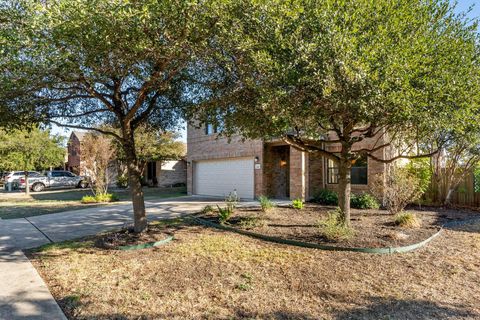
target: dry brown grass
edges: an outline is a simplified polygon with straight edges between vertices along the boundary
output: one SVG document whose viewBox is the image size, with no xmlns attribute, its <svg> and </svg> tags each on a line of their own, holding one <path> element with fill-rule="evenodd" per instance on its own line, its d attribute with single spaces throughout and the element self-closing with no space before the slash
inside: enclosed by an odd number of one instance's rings
<svg viewBox="0 0 480 320">
<path fill-rule="evenodd" d="M 347 252 L 330 252 L 272 244 L 231 233 L 212 230 L 190 225 L 176 231 L 176 240 L 160 248 L 126 252 L 96 248 L 91 240 L 84 245 L 73 243 L 48 248 L 31 256 L 33 262 L 47 283 L 52 293 L 71 319 L 286 319 L 480 319 L 480 284 L 480 224 L 463 230 L 449 230 L 425 248 L 413 253 L 390 255 L 375 255 Z"/>
</svg>

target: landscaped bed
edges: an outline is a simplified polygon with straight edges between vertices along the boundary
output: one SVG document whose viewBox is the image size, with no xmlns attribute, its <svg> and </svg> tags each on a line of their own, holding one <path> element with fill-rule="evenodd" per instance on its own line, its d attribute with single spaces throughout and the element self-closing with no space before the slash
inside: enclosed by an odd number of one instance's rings
<svg viewBox="0 0 480 320">
<path fill-rule="evenodd" d="M 335 207 L 329 207 L 312 204 L 308 204 L 301 210 L 285 206 L 273 208 L 264 213 L 258 208 L 237 208 L 225 225 L 239 229 L 246 230 L 260 234 L 285 239 L 319 244 L 358 248 L 363 247 L 371 248 L 404 246 L 420 242 L 435 234 L 444 223 L 450 221 L 477 215 L 468 211 L 447 210 L 428 208 L 421 210 L 409 210 L 421 220 L 420 228 L 408 228 L 395 225 L 395 217 L 386 210 L 378 210 L 372 209 L 368 210 L 352 209 L 351 216 L 351 224 L 354 232 L 347 237 L 335 239 L 330 239 L 324 236 L 321 221 L 327 218 L 328 214 L 333 211 Z M 198 217 L 214 223 L 220 223 L 217 211 L 200 214 Z"/>
<path fill-rule="evenodd" d="M 412 253 L 387 255 L 325 251 L 274 244 L 229 232 L 194 225 L 185 219 L 150 226 L 148 233 L 160 234 L 174 232 L 175 240 L 161 247 L 142 250 L 126 251 L 107 249 L 96 245 L 98 239 L 105 239 L 104 235 L 80 241 L 46 246 L 37 252 L 31 252 L 29 256 L 69 319 L 384 319 L 480 319 L 480 305 L 477 300 L 480 295 L 480 224 L 464 226 L 454 230 L 449 229 L 425 247 Z"/>
</svg>

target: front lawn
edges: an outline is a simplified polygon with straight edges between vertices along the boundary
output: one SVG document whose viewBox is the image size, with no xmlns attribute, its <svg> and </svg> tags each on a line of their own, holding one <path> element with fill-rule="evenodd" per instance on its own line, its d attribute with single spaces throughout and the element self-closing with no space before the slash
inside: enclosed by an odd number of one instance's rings
<svg viewBox="0 0 480 320">
<path fill-rule="evenodd" d="M 0 219 L 9 219 L 29 217 L 46 214 L 108 205 L 110 204 L 82 204 L 80 201 L 84 195 L 93 195 L 89 189 L 69 189 L 65 190 L 51 190 L 36 193 L 32 192 L 28 198 L 24 193 L 18 192 L 8 193 L 3 191 L 0 195 Z M 186 195 L 186 191 L 184 187 L 182 188 L 144 188 L 145 200 L 153 200 L 171 197 L 177 197 Z M 114 204 L 128 203 L 130 200 L 130 194 L 128 190 L 113 190 L 118 196 L 121 201 Z"/>
<path fill-rule="evenodd" d="M 337 319 L 480 319 L 480 285 L 480 223 L 455 230 L 447 230 L 426 247 L 409 254 L 380 255 L 348 252 L 331 252 L 273 244 L 228 232 L 213 230 L 177 220 L 169 223 L 152 226 L 160 235 L 163 231 L 175 233 L 175 240 L 159 248 L 134 251 L 119 251 L 100 245 L 105 235 L 60 245 L 51 245 L 29 255 L 54 296 L 70 319 Z"/>
</svg>

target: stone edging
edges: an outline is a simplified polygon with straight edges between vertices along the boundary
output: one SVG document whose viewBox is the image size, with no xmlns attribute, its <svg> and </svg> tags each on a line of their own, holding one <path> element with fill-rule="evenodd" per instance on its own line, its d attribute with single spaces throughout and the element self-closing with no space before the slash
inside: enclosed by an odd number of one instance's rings
<svg viewBox="0 0 480 320">
<path fill-rule="evenodd" d="M 324 245 L 294 240 L 289 240 L 281 238 L 259 234 L 257 233 L 239 229 L 211 222 L 201 218 L 196 217 L 192 217 L 194 220 L 203 225 L 237 233 L 259 239 L 271 242 L 296 246 L 301 247 L 332 251 L 346 251 L 368 253 L 386 254 L 399 253 L 404 253 L 413 251 L 424 246 L 442 233 L 443 229 L 441 227 L 438 231 L 428 238 L 418 243 L 406 246 L 396 247 L 369 248 L 344 247 L 328 245 Z"/>
</svg>

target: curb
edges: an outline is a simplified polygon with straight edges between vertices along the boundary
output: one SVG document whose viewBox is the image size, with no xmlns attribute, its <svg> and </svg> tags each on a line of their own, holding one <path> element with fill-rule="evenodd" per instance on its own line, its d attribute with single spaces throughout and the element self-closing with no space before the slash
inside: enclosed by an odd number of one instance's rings
<svg viewBox="0 0 480 320">
<path fill-rule="evenodd" d="M 171 236 L 159 241 L 146 243 L 137 245 L 125 246 L 120 246 L 116 248 L 123 251 L 136 250 L 145 249 L 149 248 L 156 247 L 166 244 L 170 242 L 174 239 L 174 236 Z"/>
<path fill-rule="evenodd" d="M 418 243 L 406 246 L 396 247 L 369 248 L 344 247 L 328 245 L 324 245 L 294 240 L 289 240 L 272 236 L 268 236 L 252 232 L 214 223 L 198 217 L 192 217 L 194 220 L 203 225 L 232 232 L 275 243 L 284 244 L 301 247 L 330 251 L 345 251 L 367 253 L 386 254 L 411 252 L 424 246 L 442 233 L 443 227 L 438 230 L 438 231 L 428 238 Z"/>
</svg>

